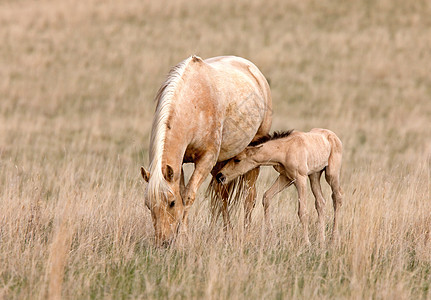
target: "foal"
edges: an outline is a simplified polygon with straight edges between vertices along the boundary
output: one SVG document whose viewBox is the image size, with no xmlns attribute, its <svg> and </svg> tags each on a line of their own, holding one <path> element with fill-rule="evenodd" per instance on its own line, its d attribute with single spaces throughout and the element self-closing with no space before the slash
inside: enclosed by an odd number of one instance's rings
<svg viewBox="0 0 431 300">
<path fill-rule="evenodd" d="M 342 144 L 339 138 L 330 130 L 316 128 L 307 133 L 294 131 L 278 132 L 265 136 L 253 143 L 226 164 L 216 176 L 217 181 L 224 184 L 229 182 L 238 176 L 262 165 L 273 166 L 280 175 L 269 190 L 265 192 L 262 201 L 264 208 L 264 214 L 267 227 L 272 226 L 268 213 L 269 203 L 273 196 L 280 192 L 293 183 L 297 189 L 299 201 L 298 214 L 304 229 L 304 241 L 310 245 L 308 234 L 308 218 L 305 205 L 307 180 L 308 176 L 313 194 L 315 198 L 315 204 L 318 215 L 318 223 L 321 242 L 325 241 L 324 212 L 325 199 L 322 194 L 320 183 L 321 174 L 325 170 L 325 177 L 332 190 L 332 195 L 334 210 L 333 228 L 332 237 L 337 236 L 337 227 L 338 209 L 342 204 L 342 190 L 340 186 L 340 172 L 342 157 Z"/>
</svg>

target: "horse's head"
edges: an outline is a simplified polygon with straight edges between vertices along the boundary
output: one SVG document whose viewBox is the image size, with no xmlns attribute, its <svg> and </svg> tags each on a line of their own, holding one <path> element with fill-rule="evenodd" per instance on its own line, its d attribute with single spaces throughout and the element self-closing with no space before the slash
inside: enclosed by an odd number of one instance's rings
<svg viewBox="0 0 431 300">
<path fill-rule="evenodd" d="M 155 230 L 156 244 L 160 246 L 163 245 L 169 245 L 173 240 L 176 235 L 183 220 L 185 211 L 185 206 L 181 196 L 178 176 L 174 176 L 173 169 L 167 164 L 162 172 L 164 177 L 161 181 L 160 178 L 153 178 L 153 176 L 141 166 L 141 175 L 148 184 L 145 190 L 145 203 L 151 212 L 153 224 Z"/>
</svg>

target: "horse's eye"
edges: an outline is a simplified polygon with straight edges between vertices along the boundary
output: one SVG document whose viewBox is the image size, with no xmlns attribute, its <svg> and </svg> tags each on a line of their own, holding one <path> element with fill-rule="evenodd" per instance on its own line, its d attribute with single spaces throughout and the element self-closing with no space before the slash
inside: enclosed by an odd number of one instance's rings
<svg viewBox="0 0 431 300">
<path fill-rule="evenodd" d="M 173 201 L 169 203 L 169 207 L 172 208 L 175 206 L 175 201 Z"/>
<path fill-rule="evenodd" d="M 241 161 L 238 159 L 234 159 L 234 163 L 239 163 Z"/>
</svg>

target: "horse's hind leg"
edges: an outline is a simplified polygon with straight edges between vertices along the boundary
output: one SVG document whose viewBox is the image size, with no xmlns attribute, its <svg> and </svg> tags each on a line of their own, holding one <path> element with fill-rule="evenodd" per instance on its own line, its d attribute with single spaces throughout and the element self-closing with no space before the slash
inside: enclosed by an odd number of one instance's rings
<svg viewBox="0 0 431 300">
<path fill-rule="evenodd" d="M 341 159 L 341 153 L 332 153 L 329 159 L 328 165 L 325 169 L 325 178 L 328 183 L 331 187 L 332 191 L 332 196 L 334 211 L 333 229 L 332 236 L 333 239 L 337 237 L 338 233 L 338 219 L 339 209 L 342 205 L 342 197 L 343 193 L 340 184 Z"/>
<path fill-rule="evenodd" d="M 256 196 L 257 194 L 255 185 L 257 181 L 259 174 L 259 168 L 255 168 L 244 175 L 245 176 L 245 180 L 248 187 L 248 191 L 244 204 L 245 217 L 244 221 L 244 225 L 246 229 L 248 228 L 251 223 L 251 216 L 254 206 L 255 208 Z"/>
<path fill-rule="evenodd" d="M 320 172 L 314 173 L 309 175 L 311 189 L 315 198 L 315 205 L 318 215 L 318 225 L 319 229 L 320 241 L 323 242 L 325 241 L 325 235 L 324 214 L 325 200 L 323 196 L 320 183 L 320 179 L 322 172 L 321 170 Z"/>
</svg>

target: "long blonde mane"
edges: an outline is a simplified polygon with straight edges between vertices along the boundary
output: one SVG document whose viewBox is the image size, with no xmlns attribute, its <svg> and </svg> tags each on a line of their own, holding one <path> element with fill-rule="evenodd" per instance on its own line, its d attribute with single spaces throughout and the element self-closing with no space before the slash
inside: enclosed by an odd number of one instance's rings
<svg viewBox="0 0 431 300">
<path fill-rule="evenodd" d="M 173 98 L 175 92 L 185 70 L 188 64 L 193 57 L 192 55 L 171 69 L 166 80 L 160 88 L 155 99 L 157 105 L 153 121 L 150 143 L 150 163 L 149 170 L 151 175 L 147 189 L 147 198 L 151 201 L 155 200 L 158 204 L 161 195 L 171 190 L 163 175 L 162 168 L 162 162 L 167 129 L 167 125 L 168 119 L 172 110 Z"/>
</svg>

